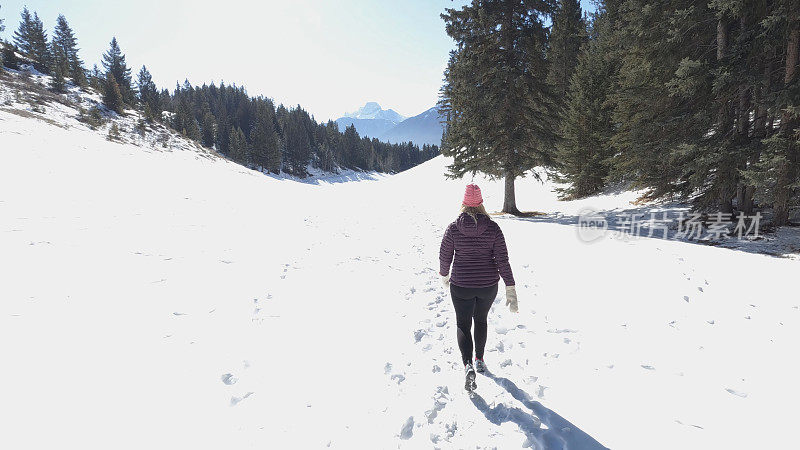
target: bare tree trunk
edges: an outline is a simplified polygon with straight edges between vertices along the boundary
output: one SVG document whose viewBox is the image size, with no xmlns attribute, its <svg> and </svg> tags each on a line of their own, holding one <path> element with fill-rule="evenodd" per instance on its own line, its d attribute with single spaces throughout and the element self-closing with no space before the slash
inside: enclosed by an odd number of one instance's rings
<svg viewBox="0 0 800 450">
<path fill-rule="evenodd" d="M 727 167 L 721 167 L 717 174 L 717 199 L 719 211 L 723 213 L 732 213 L 733 209 L 732 202 L 733 198 L 736 194 L 736 185 L 732 173 L 736 168 L 734 164 Z M 728 133 L 733 123 L 732 111 L 727 99 L 723 98 L 718 98 L 719 106 L 717 122 L 720 135 Z M 728 44 L 729 27 L 726 18 L 719 18 L 717 25 L 717 35 L 716 39 L 717 49 L 717 62 L 722 61 L 725 55 Z"/>
<path fill-rule="evenodd" d="M 791 194 L 790 185 L 794 180 L 797 162 L 797 152 L 791 133 L 796 122 L 789 111 L 784 111 L 781 118 L 780 129 L 779 133 L 786 138 L 789 142 L 785 150 L 785 162 L 778 167 L 773 206 L 776 226 L 787 225 L 789 221 L 789 202 Z M 785 70 L 784 85 L 791 84 L 796 74 L 798 59 L 798 50 L 800 46 L 800 26 L 796 9 L 790 15 L 790 29 L 787 41 L 786 66 Z"/>
<path fill-rule="evenodd" d="M 756 101 L 751 101 L 751 88 L 748 83 L 742 82 L 739 86 L 739 94 L 736 118 L 736 143 L 739 148 L 745 148 L 749 147 L 750 141 L 750 113 L 754 103 L 757 105 Z M 739 211 L 743 212 L 746 208 L 750 210 L 746 215 L 751 215 L 752 209 L 752 199 L 748 197 L 748 192 L 752 192 L 745 183 L 740 171 L 748 169 L 749 158 L 746 157 L 740 158 L 739 169 L 736 173 L 737 185 L 737 204 Z M 744 14 L 739 18 L 740 28 L 740 32 L 745 32 L 749 25 L 748 20 L 749 14 Z M 756 95 L 757 89 L 752 88 L 752 96 Z"/>
<path fill-rule="evenodd" d="M 754 208 L 754 199 L 755 187 L 751 185 L 747 185 L 745 188 L 744 200 L 741 206 L 742 213 L 747 216 L 752 216 Z"/>
<path fill-rule="evenodd" d="M 754 90 L 755 117 L 754 117 L 752 137 L 756 142 L 756 149 L 750 160 L 749 165 L 755 164 L 759 161 L 761 154 L 761 141 L 767 137 L 770 125 L 767 119 L 768 112 L 766 99 L 770 92 L 771 86 L 771 77 L 773 66 L 774 49 L 765 56 L 766 61 L 764 65 L 763 80 L 762 84 Z M 743 197 L 743 201 L 740 205 L 740 209 L 745 216 L 753 216 L 755 187 L 751 185 L 746 185 Z"/>
<path fill-rule="evenodd" d="M 727 24 L 724 19 L 720 18 L 717 24 L 717 62 L 723 59 L 726 47 L 727 47 L 727 37 L 728 33 L 727 28 Z"/>
<path fill-rule="evenodd" d="M 515 194 L 514 182 L 516 177 L 511 171 L 507 171 L 505 177 L 504 202 L 502 212 L 517 215 L 521 214 L 516 205 Z"/>
</svg>

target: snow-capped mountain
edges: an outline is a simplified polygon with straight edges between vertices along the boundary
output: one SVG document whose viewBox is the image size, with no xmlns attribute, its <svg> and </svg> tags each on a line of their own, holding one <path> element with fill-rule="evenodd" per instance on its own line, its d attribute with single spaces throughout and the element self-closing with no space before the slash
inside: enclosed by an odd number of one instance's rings
<svg viewBox="0 0 800 450">
<path fill-rule="evenodd" d="M 336 120 L 341 131 L 352 124 L 361 136 L 375 137 L 382 141 L 393 143 L 412 142 L 418 145 L 429 144 L 440 145 L 443 128 L 436 107 L 431 108 L 416 116 L 406 118 L 392 109 L 385 110 L 376 102 L 368 102 L 363 107 Z"/>
<path fill-rule="evenodd" d="M 345 113 L 344 117 L 359 119 L 381 119 L 390 121 L 396 123 L 400 123 L 406 118 L 392 109 L 383 110 L 377 102 L 368 102 L 353 113 Z"/>
<path fill-rule="evenodd" d="M 344 117 L 348 117 L 352 119 L 381 119 L 396 123 L 400 123 L 406 119 L 403 115 L 392 109 L 384 109 L 376 102 L 368 102 L 354 112 L 349 113 L 345 113 Z"/>
<path fill-rule="evenodd" d="M 420 145 L 427 144 L 440 145 L 443 129 L 443 125 L 441 121 L 436 107 L 432 107 L 419 115 L 406 119 L 378 136 L 380 140 L 392 143 L 409 142 Z"/>
<path fill-rule="evenodd" d="M 406 118 L 392 109 L 385 110 L 376 102 L 368 102 L 354 112 L 345 114 L 344 116 L 336 120 L 339 127 L 340 131 L 344 131 L 347 126 L 354 125 L 360 136 L 377 137 L 403 121 Z"/>
</svg>

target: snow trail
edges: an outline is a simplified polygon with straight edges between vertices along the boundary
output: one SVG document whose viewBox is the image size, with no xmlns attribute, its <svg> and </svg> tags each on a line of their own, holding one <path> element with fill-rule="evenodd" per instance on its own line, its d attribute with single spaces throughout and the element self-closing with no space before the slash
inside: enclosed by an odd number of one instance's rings
<svg viewBox="0 0 800 450">
<path fill-rule="evenodd" d="M 4 278 L 0 290 L 0 331 L 6 368 L 0 375 L 5 431 L 0 437 L 3 448 L 84 447 L 260 447 L 278 444 L 300 448 L 656 448 L 763 447 L 788 443 L 798 416 L 790 406 L 800 401 L 793 347 L 800 336 L 800 302 L 790 294 L 797 261 L 739 251 L 658 239 L 606 240 L 587 245 L 560 218 L 590 204 L 602 209 L 626 209 L 636 193 L 625 192 L 574 202 L 556 202 L 551 183 L 518 182 L 521 207 L 549 213 L 537 220 L 495 216 L 506 235 L 520 303 L 518 315 L 507 311 L 502 288 L 490 312 L 486 359 L 490 372 L 478 376 L 477 396 L 465 394 L 451 300 L 437 273 L 439 243 L 445 226 L 455 218 L 465 183 L 442 178 L 447 161 L 441 157 L 394 177 L 362 177 L 351 183 L 299 183 L 267 177 L 186 147 L 168 152 L 111 142 L 71 120 L 68 130 L 0 110 L 0 247 Z M 502 204 L 502 183 L 479 179 L 489 211 Z"/>
</svg>

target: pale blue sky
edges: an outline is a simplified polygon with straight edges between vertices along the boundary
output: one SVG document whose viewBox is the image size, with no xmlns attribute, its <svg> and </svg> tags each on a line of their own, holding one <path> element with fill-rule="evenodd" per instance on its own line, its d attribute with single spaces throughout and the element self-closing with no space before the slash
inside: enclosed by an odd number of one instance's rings
<svg viewBox="0 0 800 450">
<path fill-rule="evenodd" d="M 287 105 L 300 104 L 320 121 L 337 118 L 347 111 L 352 111 L 370 100 L 408 116 L 415 115 L 435 105 L 449 51 L 453 46 L 439 15 L 445 8 L 462 6 L 467 0 L 407 0 L 402 2 L 378 0 L 273 0 L 258 2 L 243 1 L 175 0 L 102 1 L 0 0 L 0 17 L 5 19 L 6 30 L 0 37 L 10 39 L 19 22 L 19 14 L 24 5 L 37 12 L 51 35 L 58 13 L 64 14 L 77 35 L 82 57 L 89 68 L 99 61 L 112 36 L 116 36 L 134 74 L 145 63 L 159 86 L 174 89 L 175 82 L 188 78 L 192 84 L 215 81 L 244 85 L 250 95 L 264 95 Z M 584 7 L 590 7 L 589 1 L 583 0 Z"/>
</svg>

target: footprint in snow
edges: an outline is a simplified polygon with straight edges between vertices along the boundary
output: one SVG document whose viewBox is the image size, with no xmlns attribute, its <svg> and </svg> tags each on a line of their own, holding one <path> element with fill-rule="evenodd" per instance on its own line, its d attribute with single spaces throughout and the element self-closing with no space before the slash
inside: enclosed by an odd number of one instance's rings
<svg viewBox="0 0 800 450">
<path fill-rule="evenodd" d="M 445 431 L 447 435 L 448 440 L 454 436 L 458 428 L 457 423 L 455 421 L 451 423 L 453 424 L 445 424 Z"/>
<path fill-rule="evenodd" d="M 749 395 L 746 393 L 738 391 L 728 388 L 725 389 L 725 390 L 730 393 L 737 396 L 743 398 L 745 398 Z"/>
<path fill-rule="evenodd" d="M 511 359 L 507 359 L 500 363 L 500 367 L 504 368 L 505 367 L 512 365 L 512 361 Z"/>
<path fill-rule="evenodd" d="M 655 368 L 654 366 L 646 365 L 641 365 L 641 367 L 647 370 L 651 370 L 649 371 L 655 370 Z"/>
<path fill-rule="evenodd" d="M 400 433 L 400 439 L 405 440 L 410 439 L 413 435 L 414 419 L 411 415 L 407 420 L 402 427 Z"/>
<path fill-rule="evenodd" d="M 563 333 L 577 333 L 577 330 L 569 329 L 570 328 L 565 328 L 563 329 L 548 329 L 547 332 L 550 333 L 554 333 L 558 334 Z"/>
<path fill-rule="evenodd" d="M 434 401 L 434 405 L 432 409 L 425 412 L 429 424 L 432 424 L 440 411 L 445 408 L 446 404 L 450 400 L 448 388 L 445 386 L 438 386 L 436 392 L 433 397 Z"/>
<path fill-rule="evenodd" d="M 543 399 L 545 390 L 549 388 L 546 386 L 540 385 L 537 393 L 537 397 L 540 399 Z"/>
<path fill-rule="evenodd" d="M 405 376 L 401 374 L 395 374 L 390 377 L 393 380 L 397 380 L 397 384 L 399 385 L 405 380 Z"/>
<path fill-rule="evenodd" d="M 700 429 L 704 429 L 704 427 L 698 425 L 692 424 L 686 424 L 676 419 L 675 422 L 681 425 L 688 426 L 689 426 Z"/>
<path fill-rule="evenodd" d="M 255 393 L 253 392 L 247 392 L 244 396 L 240 397 L 233 396 L 231 397 L 230 406 L 232 407 L 237 405 L 244 400 L 253 394 Z"/>
<path fill-rule="evenodd" d="M 426 331 L 422 329 L 414 331 L 414 335 L 415 343 L 416 343 L 420 342 L 423 337 L 427 335 Z"/>
<path fill-rule="evenodd" d="M 230 373 L 226 373 L 221 376 L 221 380 L 224 384 L 228 385 L 232 385 L 236 383 L 238 380 L 234 375 Z"/>
<path fill-rule="evenodd" d="M 392 364 L 388 362 L 387 362 L 384 368 L 384 371 L 386 375 L 390 374 L 392 368 Z"/>
</svg>

